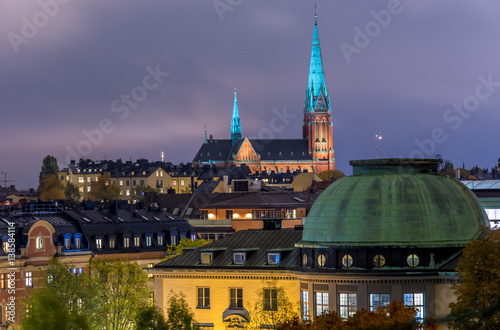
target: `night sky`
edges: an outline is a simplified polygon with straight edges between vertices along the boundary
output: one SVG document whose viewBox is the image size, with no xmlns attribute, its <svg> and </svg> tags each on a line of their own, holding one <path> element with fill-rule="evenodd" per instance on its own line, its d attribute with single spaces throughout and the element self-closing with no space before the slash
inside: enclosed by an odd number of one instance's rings
<svg viewBox="0 0 500 330">
<path fill-rule="evenodd" d="M 314 19 L 314 2 L 282 0 L 150 1 L 125 0 L 105 1 L 40 0 L 36 1 L 0 1 L 0 99 L 1 121 L 0 168 L 18 188 L 36 187 L 43 156 L 54 155 L 63 168 L 70 158 L 159 160 L 163 150 L 167 161 L 178 163 L 191 161 L 204 139 L 204 125 L 215 138 L 229 138 L 233 99 L 233 87 L 237 87 L 243 137 L 265 137 L 273 117 L 286 112 L 285 124 L 273 132 L 274 138 L 301 138 L 304 97 L 307 84 Z M 382 157 L 434 157 L 437 152 L 459 167 L 492 167 L 500 156 L 498 138 L 500 115 L 500 4 L 496 1 L 419 0 L 381 1 L 318 0 L 318 25 L 327 85 L 331 99 L 337 168 L 350 175 L 349 160 Z M 379 131 L 384 138 L 380 141 L 375 140 Z"/>
</svg>

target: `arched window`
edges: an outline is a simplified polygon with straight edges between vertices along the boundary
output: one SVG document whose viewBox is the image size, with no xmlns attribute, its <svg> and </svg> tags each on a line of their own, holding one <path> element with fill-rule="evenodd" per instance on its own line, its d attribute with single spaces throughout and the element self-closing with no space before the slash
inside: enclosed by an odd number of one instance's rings
<svg viewBox="0 0 500 330">
<path fill-rule="evenodd" d="M 36 248 L 37 250 L 41 250 L 44 249 L 44 240 L 43 235 L 42 237 L 41 235 L 36 237 Z"/>
</svg>

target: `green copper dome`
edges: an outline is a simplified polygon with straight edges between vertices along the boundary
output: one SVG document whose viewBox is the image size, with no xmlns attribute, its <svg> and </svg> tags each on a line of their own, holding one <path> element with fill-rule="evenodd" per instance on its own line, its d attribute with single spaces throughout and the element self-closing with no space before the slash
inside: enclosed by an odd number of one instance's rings
<svg viewBox="0 0 500 330">
<path fill-rule="evenodd" d="M 427 159 L 376 159 L 349 162 L 353 167 L 353 175 L 336 181 L 325 190 L 315 202 L 308 215 L 303 231 L 302 244 L 315 244 L 345 246 L 450 246 L 463 245 L 467 242 L 478 237 L 485 229 L 489 228 L 487 215 L 475 196 L 470 190 L 457 180 L 437 174 L 441 160 Z"/>
</svg>

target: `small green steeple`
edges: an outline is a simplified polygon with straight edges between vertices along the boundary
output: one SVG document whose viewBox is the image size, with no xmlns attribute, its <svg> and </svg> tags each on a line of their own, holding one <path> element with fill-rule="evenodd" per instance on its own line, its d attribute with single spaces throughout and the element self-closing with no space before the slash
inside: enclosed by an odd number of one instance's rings
<svg viewBox="0 0 500 330">
<path fill-rule="evenodd" d="M 233 145 L 242 137 L 241 132 L 241 127 L 239 115 L 238 111 L 237 96 L 236 88 L 234 88 L 234 99 L 233 112 L 231 124 L 231 138 Z"/>
</svg>

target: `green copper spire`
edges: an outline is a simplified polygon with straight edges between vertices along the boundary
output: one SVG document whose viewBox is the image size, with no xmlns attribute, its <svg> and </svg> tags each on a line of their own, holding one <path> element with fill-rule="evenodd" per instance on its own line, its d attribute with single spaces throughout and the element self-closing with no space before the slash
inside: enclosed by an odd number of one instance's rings
<svg viewBox="0 0 500 330">
<path fill-rule="evenodd" d="M 233 145 L 242 137 L 241 132 L 241 127 L 239 115 L 238 111 L 237 96 L 236 88 L 234 88 L 234 99 L 233 112 L 231 126 L 231 138 Z"/>
<path fill-rule="evenodd" d="M 310 68 L 308 82 L 308 87 L 306 94 L 304 108 L 304 112 L 311 112 L 315 111 L 317 101 L 320 94 L 321 94 L 324 101 L 324 110 L 330 111 L 330 104 L 328 96 L 328 92 L 326 86 L 323 67 L 320 43 L 319 38 L 317 22 L 317 11 L 315 5 L 315 20 L 310 64 Z"/>
</svg>

